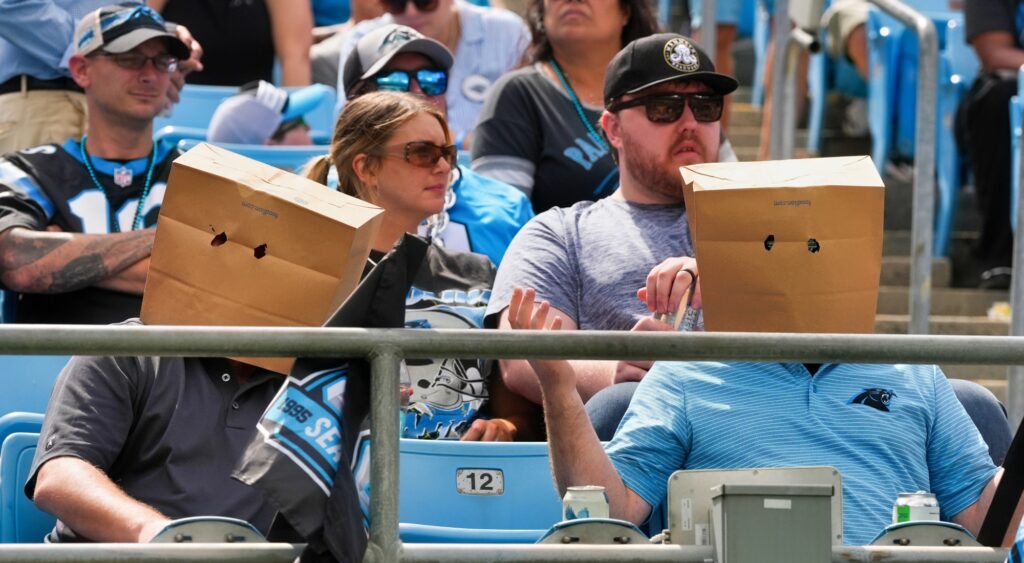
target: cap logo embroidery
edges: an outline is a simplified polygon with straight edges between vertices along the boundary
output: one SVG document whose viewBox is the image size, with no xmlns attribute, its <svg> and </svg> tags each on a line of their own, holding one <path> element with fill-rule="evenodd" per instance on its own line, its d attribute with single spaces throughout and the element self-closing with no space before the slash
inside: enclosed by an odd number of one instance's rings
<svg viewBox="0 0 1024 563">
<path fill-rule="evenodd" d="M 409 42 L 415 38 L 407 29 L 395 29 L 386 36 L 379 47 L 378 52 L 384 51 L 388 46 L 395 43 L 402 44 Z"/>
<path fill-rule="evenodd" d="M 698 70 L 700 66 L 700 62 L 693 48 L 685 39 L 679 38 L 673 38 L 666 43 L 663 52 L 665 60 L 671 67 L 679 71 L 688 73 Z"/>
</svg>

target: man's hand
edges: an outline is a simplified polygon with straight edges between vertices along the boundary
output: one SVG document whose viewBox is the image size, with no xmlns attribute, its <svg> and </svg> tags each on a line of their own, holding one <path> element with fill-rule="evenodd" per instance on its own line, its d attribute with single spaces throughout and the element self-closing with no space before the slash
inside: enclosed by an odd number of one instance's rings
<svg viewBox="0 0 1024 563">
<path fill-rule="evenodd" d="M 534 310 L 536 291 L 532 289 L 515 288 L 508 309 L 508 321 L 513 329 L 551 330 L 556 331 L 562 327 L 562 317 L 555 316 L 549 323 L 550 304 L 545 300 Z M 566 360 L 550 360 L 530 359 L 529 363 L 537 375 L 543 392 L 549 389 L 571 389 L 575 394 L 576 378 L 573 368 Z"/>
<path fill-rule="evenodd" d="M 697 265 L 696 261 L 689 257 L 673 257 L 665 260 L 651 270 L 646 279 L 646 287 L 639 289 L 637 293 L 638 298 L 646 303 L 649 311 L 656 314 L 677 313 L 691 286 L 694 286 L 691 303 L 694 308 L 701 308 L 701 299 Z"/>
<path fill-rule="evenodd" d="M 517 428 L 513 423 L 507 420 L 499 418 L 492 419 L 478 419 L 474 420 L 469 430 L 465 432 L 461 438 L 462 441 L 514 441 L 517 433 Z"/>
<path fill-rule="evenodd" d="M 185 84 L 185 78 L 189 73 L 203 70 L 203 66 L 200 60 L 203 54 L 203 49 L 190 32 L 187 27 L 180 25 L 176 25 L 175 30 L 177 37 L 189 47 L 191 51 L 189 58 L 178 63 L 176 71 L 171 74 L 171 83 L 167 94 L 170 105 L 177 104 L 180 100 L 180 92 Z"/>
<path fill-rule="evenodd" d="M 148 543 L 173 520 L 165 518 L 156 518 L 144 524 L 140 529 L 137 540 L 138 543 Z"/>
<path fill-rule="evenodd" d="M 653 360 L 623 360 L 616 363 L 615 383 L 634 381 L 641 381 L 653 364 Z M 673 331 L 673 327 L 663 322 L 652 317 L 644 317 L 639 320 L 630 331 Z"/>
</svg>

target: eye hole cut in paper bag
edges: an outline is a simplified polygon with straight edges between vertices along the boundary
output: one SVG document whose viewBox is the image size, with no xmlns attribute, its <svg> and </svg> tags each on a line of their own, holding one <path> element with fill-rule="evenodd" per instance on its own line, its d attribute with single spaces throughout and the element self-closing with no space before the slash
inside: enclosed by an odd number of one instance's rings
<svg viewBox="0 0 1024 563">
<path fill-rule="evenodd" d="M 869 156 L 736 163 L 713 163 L 681 167 L 683 188 L 699 271 L 706 329 L 710 331 L 873 333 L 881 268 L 884 198 L 884 185 Z"/>
<path fill-rule="evenodd" d="M 145 324 L 162 325 L 294 326 L 321 326 L 357 286 L 383 215 L 381 208 L 328 188 L 313 181 L 205 143 L 198 145 L 174 161 L 160 215 L 140 317 Z M 294 358 L 235 358 L 285 375 L 290 371 Z"/>
</svg>

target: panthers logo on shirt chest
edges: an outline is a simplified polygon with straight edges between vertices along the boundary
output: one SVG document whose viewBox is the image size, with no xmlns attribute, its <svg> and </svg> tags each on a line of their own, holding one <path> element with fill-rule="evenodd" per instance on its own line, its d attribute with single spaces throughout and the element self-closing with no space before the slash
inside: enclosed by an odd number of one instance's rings
<svg viewBox="0 0 1024 563">
<path fill-rule="evenodd" d="M 894 399 L 897 395 L 893 390 L 881 388 L 866 388 L 852 397 L 847 404 L 861 404 L 878 410 L 884 412 L 891 412 L 890 408 Z"/>
</svg>

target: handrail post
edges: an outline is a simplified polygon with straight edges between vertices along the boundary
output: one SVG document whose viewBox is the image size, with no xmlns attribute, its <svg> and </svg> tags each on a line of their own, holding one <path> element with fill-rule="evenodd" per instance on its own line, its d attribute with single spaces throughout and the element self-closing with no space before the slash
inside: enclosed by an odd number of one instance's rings
<svg viewBox="0 0 1024 563">
<path fill-rule="evenodd" d="M 714 63 L 717 69 L 719 65 L 717 58 L 717 41 L 716 0 L 701 0 L 701 14 L 700 45 Z"/>
<path fill-rule="evenodd" d="M 918 39 L 919 53 L 916 106 L 913 205 L 911 243 L 910 317 L 909 334 L 928 334 L 932 284 L 931 270 L 933 239 L 935 172 L 936 98 L 938 51 L 937 33 L 931 19 L 919 13 L 898 0 L 869 0 L 877 7 L 915 30 Z"/>
<path fill-rule="evenodd" d="M 400 351 L 392 346 L 375 349 L 370 355 L 371 377 L 371 418 L 372 424 L 370 480 L 371 484 L 370 507 L 371 522 L 370 531 L 370 544 L 367 549 L 366 560 L 391 563 L 398 560 L 401 547 L 398 521 L 399 513 L 399 439 Z"/>
<path fill-rule="evenodd" d="M 771 86 L 772 97 L 770 107 L 771 114 L 770 131 L 769 158 L 773 160 L 779 160 L 785 158 L 784 146 L 785 142 L 785 117 L 787 106 L 785 98 L 786 80 L 789 73 L 787 55 L 791 25 L 789 13 L 789 0 L 775 0 L 775 12 L 773 16 L 773 41 L 774 47 Z"/>
<path fill-rule="evenodd" d="M 1010 327 L 1010 336 L 1024 335 L 1024 200 L 1018 193 L 1014 236 L 1011 286 L 1011 301 L 1012 309 Z M 1016 365 L 1008 369 L 1008 412 L 1011 428 L 1017 428 L 1024 417 L 1024 367 Z M 1018 171 L 1018 190 L 1024 185 L 1024 136 L 1017 147 L 1021 165 Z M 1024 77 L 1024 65 L 1019 71 L 1020 77 Z M 1018 96 L 1024 95 L 1024 91 L 1018 90 Z"/>
</svg>

